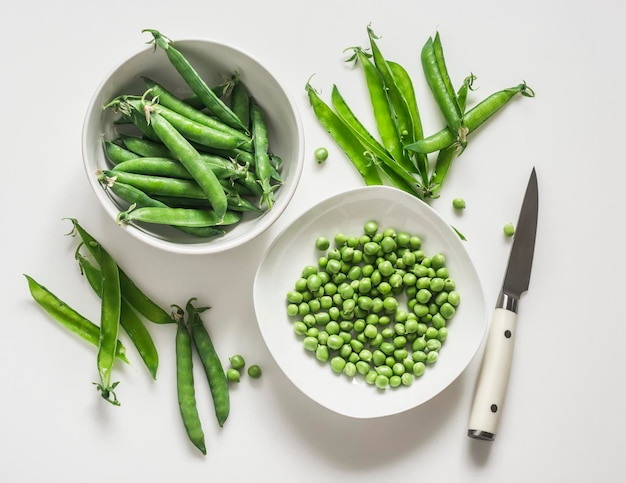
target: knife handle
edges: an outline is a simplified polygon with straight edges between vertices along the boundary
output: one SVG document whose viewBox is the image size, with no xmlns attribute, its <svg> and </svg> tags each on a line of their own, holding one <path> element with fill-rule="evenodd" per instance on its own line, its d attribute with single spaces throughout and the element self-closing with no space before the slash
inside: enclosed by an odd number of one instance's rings
<svg viewBox="0 0 626 483">
<path fill-rule="evenodd" d="M 494 441 L 502 411 L 510 373 L 515 340 L 516 312 L 502 308 L 496 308 L 490 326 L 470 416 L 468 430 L 468 436 L 475 439 Z"/>
</svg>

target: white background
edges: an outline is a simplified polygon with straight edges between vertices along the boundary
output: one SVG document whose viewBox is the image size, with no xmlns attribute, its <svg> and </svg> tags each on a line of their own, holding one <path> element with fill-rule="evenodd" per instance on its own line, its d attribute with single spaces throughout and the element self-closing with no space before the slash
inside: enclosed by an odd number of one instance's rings
<svg viewBox="0 0 626 483">
<path fill-rule="evenodd" d="M 346 1 L 140 1 L 57 2 L 14 2 L 0 21 L 3 38 L 0 89 L 3 245 L 0 350 L 0 480 L 7 482 L 36 482 L 52 478 L 67 482 L 194 481 L 434 481 L 618 481 L 623 472 L 625 430 L 623 284 L 624 148 L 626 8 L 618 1 Z M 367 43 L 366 27 L 370 21 L 381 38 L 379 45 L 387 57 L 407 66 L 416 84 L 427 134 L 443 125 L 425 86 L 418 57 L 422 44 L 439 29 L 452 79 L 458 84 L 471 71 L 479 78 L 469 102 L 524 80 L 537 92 L 534 99 L 518 98 L 471 138 L 469 148 L 455 164 L 441 198 L 431 205 L 464 232 L 490 307 L 495 303 L 511 243 L 500 231 L 505 222 L 516 220 L 530 168 L 536 166 L 540 189 L 538 238 L 530 290 L 521 301 L 516 349 L 507 400 L 496 442 L 488 443 L 467 439 L 466 426 L 480 357 L 442 394 L 416 410 L 377 420 L 355 420 L 336 415 L 304 397 L 281 372 L 263 343 L 252 306 L 252 281 L 263 252 L 279 231 L 315 202 L 362 182 L 313 117 L 303 88 L 309 76 L 327 100 L 334 82 L 341 88 L 354 110 L 367 120 L 369 107 L 360 72 L 344 64 L 343 48 Z M 221 256 L 175 256 L 145 246 L 120 229 L 104 212 L 88 184 L 81 160 L 81 128 L 88 103 L 98 84 L 113 67 L 147 40 L 142 28 L 156 28 L 171 38 L 202 37 L 233 43 L 260 59 L 287 87 L 299 107 L 307 140 L 303 177 L 292 203 L 274 227 L 248 244 Z M 173 327 L 152 327 L 161 358 L 158 381 L 151 381 L 131 347 L 132 367 L 119 372 L 121 408 L 104 404 L 91 384 L 97 377 L 94 350 L 55 324 L 30 298 L 23 272 L 32 275 L 84 314 L 97 321 L 99 306 L 72 258 L 76 241 L 65 236 L 70 227 L 63 217 L 75 217 L 103 243 L 132 278 L 162 304 L 183 304 L 192 296 L 213 307 L 205 319 L 223 359 L 238 351 L 265 369 L 261 380 L 245 379 L 231 391 L 232 413 L 223 430 L 214 425 L 207 392 L 198 389 L 209 451 L 205 458 L 188 443 L 178 412 L 175 391 Z M 320 145 L 332 152 L 326 164 L 318 167 L 311 153 Z M 460 217 L 452 212 L 451 198 L 462 195 L 469 206 Z"/>
</svg>

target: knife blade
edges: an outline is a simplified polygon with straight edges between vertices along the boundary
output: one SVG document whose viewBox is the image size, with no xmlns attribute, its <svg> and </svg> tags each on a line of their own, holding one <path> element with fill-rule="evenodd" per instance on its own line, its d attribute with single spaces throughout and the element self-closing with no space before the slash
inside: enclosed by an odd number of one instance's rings
<svg viewBox="0 0 626 483">
<path fill-rule="evenodd" d="M 538 190 L 536 170 L 533 166 L 524 197 L 502 286 L 491 321 L 473 400 L 468 427 L 468 436 L 477 440 L 493 441 L 496 435 L 503 407 L 509 379 L 515 340 L 518 310 L 520 298 L 529 288 L 536 235 L 538 212 Z"/>
</svg>

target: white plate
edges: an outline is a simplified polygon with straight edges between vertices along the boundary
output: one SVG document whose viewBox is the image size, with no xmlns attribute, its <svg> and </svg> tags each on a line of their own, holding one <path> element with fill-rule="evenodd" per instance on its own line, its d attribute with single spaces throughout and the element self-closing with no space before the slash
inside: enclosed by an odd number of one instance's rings
<svg viewBox="0 0 626 483">
<path fill-rule="evenodd" d="M 398 413 L 415 407 L 429 400 L 449 386 L 466 368 L 476 353 L 484 337 L 487 325 L 484 296 L 477 272 L 461 240 L 447 222 L 427 204 L 395 188 L 383 186 L 372 186 L 359 188 L 330 197 L 307 211 L 281 232 L 269 247 L 258 269 L 254 283 L 254 303 L 260 331 L 271 353 L 286 376 L 306 395 L 321 405 L 337 413 L 356 418 L 374 418 Z M 358 375 L 352 379 L 332 372 L 329 363 L 322 364 L 316 360 L 313 354 L 304 350 L 301 337 L 295 335 L 292 326 L 293 322 L 286 313 L 286 293 L 292 289 L 304 266 L 310 264 L 316 265 L 321 253 L 315 247 L 316 238 L 323 235 L 332 240 L 337 232 L 360 236 L 367 220 L 376 220 L 380 228 L 391 227 L 419 235 L 423 241 L 423 248 L 429 256 L 441 251 L 446 256 L 446 264 L 461 296 L 461 303 L 454 318 L 449 323 L 449 335 L 441 350 L 439 360 L 409 386 L 380 390 L 366 383 L 363 376 Z"/>
</svg>

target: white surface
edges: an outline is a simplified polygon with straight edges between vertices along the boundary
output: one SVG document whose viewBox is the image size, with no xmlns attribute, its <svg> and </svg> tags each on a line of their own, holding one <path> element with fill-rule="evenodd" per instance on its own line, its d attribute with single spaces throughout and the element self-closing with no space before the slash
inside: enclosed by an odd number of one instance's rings
<svg viewBox="0 0 626 483">
<path fill-rule="evenodd" d="M 389 481 L 414 475 L 439 481 L 618 481 L 623 474 L 623 436 L 626 431 L 623 343 L 626 331 L 620 308 L 625 262 L 622 234 L 624 178 L 623 117 L 626 108 L 624 4 L 615 0 L 583 1 L 341 1 L 294 2 L 120 1 L 93 3 L 61 0 L 54 2 L 16 2 L 0 21 L 3 40 L 1 161 L 3 166 L 2 215 L 4 229 L 2 283 L 0 480 L 10 482 L 36 482 L 58 477 L 68 482 L 195 481 Z M 426 38 L 439 28 L 452 78 L 458 83 L 471 71 L 479 77 L 473 99 L 526 79 L 537 98 L 516 100 L 473 137 L 434 207 L 468 236 L 467 247 L 482 278 L 488 305 L 495 304 L 511 242 L 502 236 L 502 225 L 516 219 L 531 166 L 537 167 L 541 203 L 534 268 L 528 293 L 522 298 L 510 384 L 497 439 L 493 444 L 468 439 L 466 431 L 479 358 L 444 393 L 415 410 L 380 420 L 356 420 L 336 415 L 309 400 L 283 375 L 264 344 L 254 319 L 251 286 L 260 255 L 283 226 L 321 198 L 361 184 L 360 180 L 314 119 L 303 88 L 309 76 L 327 99 L 335 82 L 357 113 L 368 112 L 361 74 L 343 63 L 343 48 L 367 42 L 366 27 L 370 21 L 381 38 L 380 46 L 388 57 L 407 65 L 415 79 L 427 133 L 441 126 L 422 79 L 418 52 Z M 157 28 L 170 37 L 216 37 L 239 45 L 261 59 L 291 90 L 303 115 L 307 158 L 303 180 L 282 220 L 256 240 L 229 255 L 172 256 L 146 246 L 118 228 L 98 204 L 82 169 L 80 139 L 84 115 L 94 90 L 110 68 L 145 42 L 142 28 Z M 174 385 L 174 328 L 154 327 L 161 360 L 158 382 L 152 382 L 131 351 L 135 365 L 120 372 L 119 409 L 102 403 L 91 383 L 97 376 L 94 351 L 55 325 L 30 299 L 22 272 L 34 276 L 85 314 L 97 319 L 99 306 L 73 260 L 75 241 L 65 236 L 71 225 L 62 217 L 76 217 L 101 241 L 130 275 L 162 304 L 184 304 L 191 295 L 213 307 L 205 317 L 222 357 L 238 352 L 264 367 L 264 376 L 255 382 L 245 379 L 231 392 L 232 414 L 222 430 L 213 423 L 207 392 L 199 389 L 209 453 L 204 458 L 188 443 L 178 415 Z M 312 151 L 322 144 L 331 151 L 325 166 L 316 165 Z M 460 216 L 452 212 L 451 198 L 464 196 L 468 207 Z"/>
<path fill-rule="evenodd" d="M 242 221 L 230 227 L 224 235 L 207 241 L 161 225 L 133 224 L 124 227 L 131 235 L 154 247 L 184 255 L 217 253 L 242 245 L 262 233 L 278 219 L 290 202 L 297 188 L 303 168 L 304 146 L 304 132 L 299 111 L 292 96 L 275 76 L 253 55 L 236 46 L 206 38 L 198 39 L 179 38 L 175 44 L 210 86 L 223 81 L 223 76 L 236 73 L 263 110 L 271 142 L 271 150 L 283 159 L 284 167 L 281 172 L 284 183 L 275 193 L 275 200 L 272 209 L 261 214 L 245 213 Z M 94 93 L 87 111 L 82 136 L 82 149 L 86 175 L 97 197 L 113 221 L 121 211 L 129 206 L 111 193 L 104 190 L 96 175 L 97 171 L 110 167 L 102 148 L 102 140 L 113 141 L 125 130 L 115 127 L 115 121 L 120 115 L 102 107 L 121 95 L 140 95 L 147 89 L 141 76 L 146 76 L 182 98 L 189 95 L 190 91 L 161 48 L 156 48 L 152 43 L 150 47 L 143 47 L 120 61 L 102 81 Z M 146 39 L 152 38 L 152 34 L 144 33 Z"/>
<path fill-rule="evenodd" d="M 323 406 L 340 414 L 358 418 L 373 418 L 392 415 L 411 409 L 433 398 L 450 385 L 466 368 L 481 345 L 488 321 L 483 292 L 477 271 L 463 243 L 448 222 L 426 204 L 405 192 L 386 186 L 371 186 L 347 190 L 323 200 L 306 211 L 276 237 L 262 261 L 255 279 L 253 291 L 255 310 L 261 333 L 272 355 L 288 378 L 304 393 Z M 301 275 L 303 267 L 309 265 L 317 266 L 318 257 L 322 254 L 315 248 L 315 241 L 320 235 L 332 240 L 336 233 L 358 236 L 362 235 L 364 224 L 372 219 L 378 223 L 380 233 L 388 227 L 422 237 L 422 248 L 429 257 L 441 252 L 462 299 L 454 317 L 449 322 L 450 335 L 442 346 L 437 364 L 427 366 L 426 372 L 409 387 L 380 391 L 366 383 L 363 377 L 335 377 L 328 364 L 320 365 L 313 355 L 302 348 L 302 338 L 294 335 L 292 327 L 294 319 L 287 316 L 285 305 L 285 295 L 294 288 L 294 283 Z M 402 307 L 407 311 L 404 299 L 399 299 Z"/>
</svg>

